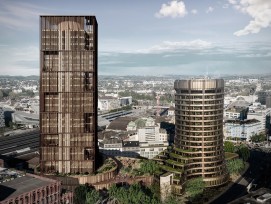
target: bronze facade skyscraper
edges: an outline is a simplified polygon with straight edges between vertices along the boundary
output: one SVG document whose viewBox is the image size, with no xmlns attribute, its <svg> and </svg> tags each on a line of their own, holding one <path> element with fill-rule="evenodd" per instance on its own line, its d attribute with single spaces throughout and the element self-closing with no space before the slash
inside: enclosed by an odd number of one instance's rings
<svg viewBox="0 0 271 204">
<path fill-rule="evenodd" d="M 229 177 L 226 168 L 226 164 L 224 159 L 223 140 L 223 115 L 224 93 L 224 81 L 221 79 L 193 79 L 189 80 L 177 80 L 174 84 L 174 89 L 176 90 L 175 99 L 175 131 L 174 146 L 160 154 L 155 158 L 160 164 L 161 169 L 165 172 L 169 172 L 174 174 L 171 184 L 173 193 L 177 194 L 181 194 L 182 192 L 183 185 L 187 180 L 198 177 L 202 177 L 207 187 L 219 186 L 227 182 Z"/>
<path fill-rule="evenodd" d="M 96 166 L 96 157 L 98 153 L 96 132 L 97 134 L 97 39 L 98 25 L 95 16 L 41 16 L 40 19 L 40 144 L 41 148 L 40 153 L 40 164 L 41 172 L 46 174 L 61 173 L 94 173 Z"/>
<path fill-rule="evenodd" d="M 186 157 L 191 158 L 186 165 L 186 180 L 198 176 L 202 176 L 207 186 L 215 186 L 223 184 L 227 181 L 226 165 L 224 160 L 223 139 L 223 125 L 224 91 L 224 79 L 192 79 L 190 80 L 178 80 L 173 84 L 176 91 L 175 100 L 175 119 L 176 128 L 174 142 L 175 147 L 183 150 L 182 155 Z"/>
</svg>

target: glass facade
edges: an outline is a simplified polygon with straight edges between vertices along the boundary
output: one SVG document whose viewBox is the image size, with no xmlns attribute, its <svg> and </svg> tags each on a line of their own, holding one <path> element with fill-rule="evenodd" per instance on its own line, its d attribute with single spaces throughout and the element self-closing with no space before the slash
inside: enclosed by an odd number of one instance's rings
<svg viewBox="0 0 271 204">
<path fill-rule="evenodd" d="M 49 174 L 52 173 L 92 173 L 95 169 L 95 160 L 97 153 L 97 140 L 96 136 L 97 118 L 97 34 L 98 25 L 95 16 L 41 16 L 40 19 L 40 144 L 41 148 L 40 155 L 41 172 Z"/>
</svg>

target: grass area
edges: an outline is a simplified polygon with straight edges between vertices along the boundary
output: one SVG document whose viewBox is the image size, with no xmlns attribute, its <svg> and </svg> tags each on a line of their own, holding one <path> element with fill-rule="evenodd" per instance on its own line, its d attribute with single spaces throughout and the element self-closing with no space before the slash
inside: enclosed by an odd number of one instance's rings
<svg viewBox="0 0 271 204">
<path fill-rule="evenodd" d="M 182 173 L 182 170 L 180 169 L 174 168 L 164 165 L 160 165 L 160 168 L 163 170 L 170 172 L 178 173 Z"/>
<path fill-rule="evenodd" d="M 106 159 L 103 165 L 97 170 L 97 174 L 104 173 L 113 169 L 113 168 L 117 168 L 117 166 L 115 162 L 110 158 Z"/>
<path fill-rule="evenodd" d="M 174 148 L 173 150 L 184 153 L 196 152 L 195 151 L 194 149 L 190 149 L 186 150 L 175 147 Z"/>
<path fill-rule="evenodd" d="M 170 153 L 170 157 L 173 157 L 179 159 L 187 159 L 189 158 L 178 154 L 172 153 Z"/>
<path fill-rule="evenodd" d="M 166 162 L 172 165 L 181 166 L 185 165 L 183 164 L 185 163 L 174 161 L 176 160 L 169 159 L 167 160 L 166 161 Z"/>
</svg>

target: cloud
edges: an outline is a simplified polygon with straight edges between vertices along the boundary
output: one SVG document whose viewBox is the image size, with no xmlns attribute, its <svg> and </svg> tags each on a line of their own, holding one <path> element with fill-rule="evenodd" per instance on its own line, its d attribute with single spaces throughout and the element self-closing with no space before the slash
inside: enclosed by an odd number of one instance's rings
<svg viewBox="0 0 271 204">
<path fill-rule="evenodd" d="M 238 57 L 247 58 L 260 58 L 271 57 L 271 52 L 266 52 L 268 53 L 253 53 L 249 54 L 241 55 Z"/>
<path fill-rule="evenodd" d="M 235 32 L 234 35 L 239 36 L 237 37 L 247 35 L 253 33 L 258 33 L 264 28 L 270 27 L 271 23 L 271 1 L 269 0 L 229 0 L 229 3 L 231 3 L 235 9 L 243 13 L 247 14 L 253 18 L 245 28 Z"/>
<path fill-rule="evenodd" d="M 214 10 L 214 8 L 210 6 L 209 6 L 206 11 L 207 14 L 213 12 Z"/>
<path fill-rule="evenodd" d="M 191 11 L 192 14 L 197 14 L 199 12 L 195 9 L 194 9 L 192 10 Z"/>
<path fill-rule="evenodd" d="M 229 0 L 227 1 L 231 4 L 237 4 L 237 0 Z"/>
<path fill-rule="evenodd" d="M 169 17 L 173 18 L 180 17 L 184 17 L 187 13 L 184 2 L 183 1 L 174 0 L 170 2 L 169 2 L 166 4 L 162 4 L 161 9 L 154 15 L 158 18 Z"/>
<path fill-rule="evenodd" d="M 229 8 L 229 4 L 225 4 L 221 7 L 225 9 Z"/>
<path fill-rule="evenodd" d="M 0 70 L 1 68 L 1 73 L 5 73 L 13 75 L 25 75 L 38 74 L 39 68 L 39 50 L 38 46 L 32 45 L 28 46 L 12 47 L 7 47 L 5 50 L 6 52 L 1 53 L 0 58 L 1 63 Z"/>
<path fill-rule="evenodd" d="M 177 42 L 165 41 L 161 44 L 150 47 L 152 48 L 137 50 L 137 53 L 157 53 L 174 52 L 186 50 L 196 50 L 200 49 L 209 48 L 212 46 L 212 43 L 198 39 L 197 40 L 189 41 L 181 41 Z"/>
<path fill-rule="evenodd" d="M 2 26 L 13 29 L 19 29 L 23 28 L 24 29 L 28 28 L 32 29 L 36 29 L 35 25 L 36 26 L 38 26 L 38 16 L 41 14 L 48 14 L 44 8 L 32 5 L 27 3 L 17 2 L 16 3 L 9 1 L 4 1 L 0 2 L 0 11 L 1 15 L 0 22 L 0 26 Z"/>
</svg>

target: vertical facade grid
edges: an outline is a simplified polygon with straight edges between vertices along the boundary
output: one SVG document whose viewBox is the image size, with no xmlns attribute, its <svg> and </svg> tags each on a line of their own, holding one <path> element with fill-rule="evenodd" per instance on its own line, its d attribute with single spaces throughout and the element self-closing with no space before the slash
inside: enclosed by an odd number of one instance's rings
<svg viewBox="0 0 271 204">
<path fill-rule="evenodd" d="M 223 144 L 223 117 L 224 95 L 224 80 L 220 79 L 193 79 L 189 80 L 177 80 L 174 84 L 174 88 L 176 92 L 175 97 L 175 131 L 174 146 L 166 150 L 155 159 L 160 165 L 161 171 L 173 173 L 173 177 L 171 183 L 173 193 L 179 195 L 183 193 L 183 186 L 187 180 L 199 177 L 202 177 L 207 187 L 218 186 L 227 182 L 229 178 L 224 157 Z"/>
<path fill-rule="evenodd" d="M 96 166 L 95 162 L 98 151 L 96 134 L 97 120 L 97 41 L 98 43 L 97 34 L 98 26 L 95 16 L 41 16 L 40 19 L 40 148 L 40 161 L 41 172 L 46 174 L 63 173 L 94 173 Z"/>
<path fill-rule="evenodd" d="M 220 79 L 194 79 L 192 80 L 183 80 L 175 81 L 174 87 L 176 91 L 175 100 L 175 109 L 176 129 L 174 143 L 176 149 L 180 149 L 182 150 L 180 154 L 188 158 L 189 158 L 186 163 L 186 179 L 190 179 L 195 177 L 202 176 L 208 187 L 224 184 L 227 180 L 227 176 L 226 167 L 224 159 L 223 140 L 223 119 L 224 97 L 224 80 Z"/>
</svg>

